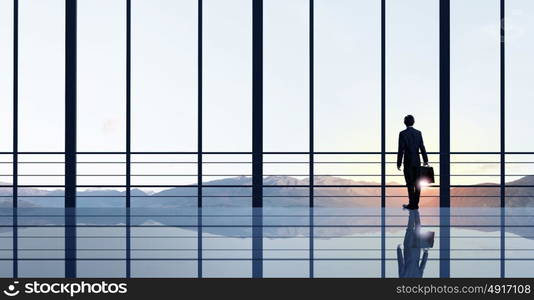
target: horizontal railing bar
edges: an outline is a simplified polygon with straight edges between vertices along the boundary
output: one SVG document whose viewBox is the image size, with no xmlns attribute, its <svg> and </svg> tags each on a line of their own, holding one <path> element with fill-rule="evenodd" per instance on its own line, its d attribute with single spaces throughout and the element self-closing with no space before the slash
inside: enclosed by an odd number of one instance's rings
<svg viewBox="0 0 534 300">
<path fill-rule="evenodd" d="M 366 251 L 379 251 L 382 249 L 376 248 L 377 249 L 369 248 L 328 248 L 324 249 L 320 248 L 314 248 L 313 251 L 326 251 L 330 252 L 345 251 L 357 251 L 361 252 Z M 156 252 L 165 251 L 197 251 L 197 248 L 143 248 L 141 249 L 131 248 L 131 251 L 158 251 Z M 203 248 L 202 251 L 221 252 L 230 252 L 234 251 L 239 252 L 253 250 L 250 248 L 223 248 L 209 249 Z M 447 249 L 441 248 L 442 250 L 446 250 L 456 252 L 479 251 L 500 251 L 500 248 L 489 248 L 479 249 L 475 248 L 451 249 Z M 264 248 L 263 251 L 275 252 L 282 251 L 292 252 L 307 251 L 311 250 L 308 248 L 278 248 L 268 249 Z M 126 249 L 109 248 L 111 249 L 100 248 L 90 249 L 92 248 L 82 249 L 78 248 L 77 251 L 105 251 L 103 252 L 111 251 L 126 251 Z M 50 249 L 42 248 L 44 249 L 33 248 L 23 249 L 19 248 L 18 251 L 65 251 L 65 249 Z M 507 248 L 506 251 L 534 251 L 534 248 L 530 249 L 513 249 Z M 386 248 L 385 251 L 397 251 L 397 248 Z M 13 251 L 13 249 L 0 249 L 0 251 Z M 440 250 L 431 248 L 428 250 L 438 251 Z"/>
<path fill-rule="evenodd" d="M 199 154 L 214 155 L 252 155 L 252 151 L 202 151 L 200 152 L 194 151 L 131 151 L 130 154 L 139 155 L 195 155 Z M 316 151 L 312 152 L 304 151 L 294 151 L 290 152 L 286 151 L 264 151 L 263 155 L 306 155 L 311 153 L 321 155 L 360 155 L 358 154 L 378 155 L 383 153 L 379 151 Z M 53 151 L 20 151 L 16 152 L 10 151 L 2 151 L 0 154 L 5 154 L 4 155 L 16 153 L 22 155 L 38 154 L 41 155 L 60 155 L 65 154 L 65 152 Z M 498 151 L 452 151 L 443 153 L 454 155 L 496 155 L 502 153 Z M 116 154 L 119 155 L 126 154 L 129 152 L 121 151 L 80 151 L 75 154 L 84 155 L 94 155 L 103 154 L 112 155 Z M 532 155 L 534 152 L 528 151 L 507 151 L 503 154 L 518 155 Z M 392 155 L 396 155 L 398 152 L 387 151 L 383 154 Z M 442 152 L 430 151 L 426 154 L 439 154 Z"/>
<path fill-rule="evenodd" d="M 380 198 L 382 195 L 315 195 L 314 198 Z M 197 195 L 133 195 L 129 196 L 133 198 L 139 197 L 137 198 L 198 198 Z M 500 195 L 451 195 L 450 198 L 500 198 Z M 124 198 L 126 195 L 77 195 L 78 198 Z M 203 198 L 247 198 L 253 195 L 204 195 Z M 18 198 L 61 198 L 65 195 L 19 195 Z M 273 195 L 271 196 L 263 196 L 267 198 L 309 198 L 309 195 Z M 507 198 L 529 198 L 534 197 L 534 195 L 506 195 Z M 386 198 L 404 198 L 408 195 L 386 195 Z M 420 198 L 434 198 L 439 197 L 439 195 L 421 195 Z M 0 196 L 0 198 L 12 197 L 12 195 L 6 195 L 4 196 Z"/>
<path fill-rule="evenodd" d="M 315 177 L 319 177 L 323 176 L 328 177 L 334 176 L 343 177 L 372 177 L 381 176 L 381 174 L 316 174 Z M 132 174 L 129 176 L 142 177 L 140 176 L 155 177 L 169 176 L 176 177 L 194 177 L 199 175 L 197 174 Z M 205 177 L 251 177 L 251 174 L 201 174 Z M 449 176 L 460 177 L 494 177 L 501 176 L 498 174 L 452 174 Z M 263 177 L 308 177 L 310 174 L 264 174 Z M 111 177 L 127 176 L 124 174 L 78 174 L 75 176 L 86 177 L 104 176 Z M 19 177 L 30 177 L 34 176 L 51 177 L 66 176 L 63 174 L 18 174 Z M 515 177 L 534 176 L 534 174 L 507 174 L 506 177 Z M 394 177 L 405 176 L 402 174 L 385 174 L 385 176 Z M 0 174 L 0 176 L 8 177 L 14 174 Z M 439 177 L 439 174 L 435 174 L 434 177 Z"/>
<path fill-rule="evenodd" d="M 380 217 L 380 214 L 339 214 L 341 213 L 329 214 L 324 213 L 318 214 L 316 212 L 315 217 L 355 217 L 353 218 L 362 217 Z M 197 217 L 199 214 L 139 214 L 131 213 L 131 217 Z M 264 207 L 263 217 L 271 218 L 274 217 L 308 217 L 310 214 L 275 214 L 269 213 L 269 208 L 280 208 L 278 207 Z M 254 214 L 224 214 L 202 213 L 201 215 L 205 217 L 219 217 L 223 218 L 234 217 L 252 217 Z M 500 217 L 500 214 L 462 214 L 449 213 L 445 214 L 454 217 Z M 20 217 L 61 217 L 67 215 L 73 215 L 72 213 L 52 214 L 19 214 Z M 76 213 L 77 216 L 84 217 L 121 217 L 127 214 L 110 214 L 102 215 L 84 214 Z M 514 218 L 515 217 L 532 217 L 531 213 L 523 215 L 519 214 L 505 214 L 506 217 Z M 392 217 L 405 218 L 406 214 L 398 214 L 386 213 L 386 217 Z M 440 217 L 440 214 L 427 214 L 423 213 L 419 217 Z M 336 209 L 329 207 L 319 207 L 316 209 Z M 0 215 L 3 216 L 12 216 L 12 214 L 7 215 Z M 124 207 L 114 209 L 126 209 Z M 129 210 L 134 210 L 138 208 L 133 208 Z M 247 207 L 248 209 L 252 209 L 252 207 Z M 303 211 L 303 208 L 298 209 Z M 77 208 L 80 209 L 86 209 L 84 208 Z M 95 209 L 93 208 L 86 208 L 89 209 Z M 376 207 L 378 210 L 380 207 Z"/>
<path fill-rule="evenodd" d="M 132 248 L 131 251 L 197 251 L 197 248 Z M 316 251 L 373 251 L 380 250 L 379 248 L 315 248 Z M 80 251 L 125 251 L 125 248 L 76 248 Z M 204 248 L 205 251 L 248 251 L 253 250 L 250 248 Z M 263 251 L 309 251 L 309 248 L 264 248 Z M 21 251 L 64 251 L 64 247 L 60 249 L 56 248 L 51 249 L 49 248 L 17 248 Z M 490 248 L 480 249 L 475 249 L 464 248 L 460 249 L 447 249 L 453 251 L 494 251 L 499 250 L 499 248 L 495 249 Z M 533 251 L 534 248 L 530 249 L 521 248 L 519 249 L 508 249 L 506 250 L 521 251 Z M 396 251 L 397 248 L 385 248 L 389 251 Z M 0 251 L 13 251 L 13 249 L 0 249 Z"/>
<path fill-rule="evenodd" d="M 349 218 L 368 217 L 377 218 L 381 216 L 380 214 L 322 214 L 315 213 L 314 216 L 319 218 L 340 217 L 351 217 Z M 264 207 L 264 212 L 263 217 L 268 218 L 289 217 L 304 218 L 309 216 L 309 214 L 273 214 L 268 211 L 271 208 L 279 208 L 277 207 Z M 131 213 L 131 217 L 197 217 L 199 214 L 139 214 Z M 202 213 L 202 217 L 208 217 L 212 218 L 217 217 L 223 218 L 246 217 L 248 218 L 253 216 L 253 214 L 222 214 Z M 472 217 L 476 218 L 481 217 L 500 217 L 500 214 L 462 214 L 448 213 L 445 215 L 449 215 L 452 217 Z M 20 214 L 19 212 L 18 217 L 62 217 L 66 215 L 73 215 L 73 213 L 57 214 Z M 108 214 L 104 215 L 84 214 L 76 213 L 77 216 L 84 217 L 122 217 L 127 214 Z M 519 214 L 505 214 L 504 216 L 511 218 L 526 217 L 532 217 L 531 213 L 523 215 Z M 406 214 L 396 214 L 386 213 L 386 217 L 399 218 L 405 218 Z M 426 218 L 440 217 L 440 214 L 423 214 L 419 217 Z M 328 206 L 323 209 L 333 209 Z M 6 215 L 0 215 L 1 216 L 12 216 L 12 214 Z M 436 226 L 434 225 L 424 225 L 427 226 Z M 81 210 L 86 208 L 77 208 Z M 134 208 L 129 210 L 134 210 L 138 208 Z M 319 210 L 324 208 L 318 207 Z M 95 208 L 87 208 L 91 210 Z M 123 207 L 119 209 L 126 209 Z M 253 207 L 247 207 L 250 209 Z M 303 210 L 302 208 L 298 210 Z"/>
<path fill-rule="evenodd" d="M 131 198 L 198 198 L 198 195 L 178 195 L 174 196 L 162 195 L 130 195 Z M 320 198 L 380 198 L 380 195 L 353 195 L 355 196 L 347 195 L 316 195 L 313 197 Z M 124 198 L 125 195 L 77 195 L 78 198 Z M 263 197 L 272 198 L 309 198 L 309 195 L 274 195 L 270 196 L 268 195 Z M 203 198 L 217 198 L 226 197 L 230 198 L 234 197 L 241 198 L 247 197 L 251 197 L 252 195 L 245 196 L 233 195 L 203 195 Z M 19 194 L 18 198 L 59 198 L 63 196 L 52 196 L 48 195 L 38 196 L 33 196 L 29 195 L 25 196 L 20 196 Z M 407 196 L 393 195 L 385 197 L 392 198 L 404 198 Z M 434 198 L 439 196 L 425 195 L 421 195 L 420 198 Z M 501 197 L 499 196 L 464 196 L 467 197 Z M 12 197 L 11 196 L 0 196 L 0 198 L 5 197 Z M 456 196 L 459 197 L 464 197 L 462 196 Z M 523 196 L 516 196 L 519 197 L 523 197 Z M 524 196 L 527 197 L 531 196 Z"/>
<path fill-rule="evenodd" d="M 135 188 L 191 188 L 198 187 L 198 185 L 130 185 L 130 187 Z M 365 185 L 314 185 L 314 188 L 363 188 L 382 187 L 378 184 L 374 185 Z M 201 187 L 208 188 L 252 188 L 252 185 L 228 185 L 208 184 L 204 183 Z M 480 188 L 497 188 L 501 186 L 498 184 L 489 184 L 485 185 L 479 184 L 473 184 L 469 185 L 450 185 L 450 187 L 457 188 L 475 187 Z M 264 188 L 309 188 L 309 184 L 302 184 L 300 185 L 263 185 Z M 77 185 L 78 188 L 124 188 L 126 185 Z M 18 185 L 19 188 L 64 188 L 66 185 Z M 529 188 L 534 187 L 534 185 L 507 185 L 504 187 L 511 188 Z M 387 188 L 404 188 L 407 186 L 400 184 L 397 185 L 389 184 L 384 186 Z M 14 187 L 11 185 L 0 185 L 0 188 L 9 188 Z M 440 185 L 430 185 L 426 188 L 436 188 Z"/>
<path fill-rule="evenodd" d="M 329 214 L 314 214 L 313 216 L 317 218 L 379 218 L 381 215 L 373 215 Z M 131 214 L 132 218 L 151 217 L 155 217 L 166 218 L 170 217 L 175 218 L 196 218 L 198 214 L 172 215 L 161 215 Z M 203 212 L 202 217 L 209 218 L 250 218 L 254 216 L 252 214 L 246 215 L 223 214 L 219 215 L 205 214 Z M 277 215 L 269 214 L 264 212 L 263 218 L 306 218 L 310 216 L 309 214 L 300 215 L 300 214 Z M 500 215 L 487 215 L 489 214 L 480 215 L 448 214 L 453 218 L 457 217 L 468 218 L 478 218 L 482 217 L 487 218 L 497 218 L 502 216 Z M 70 214 L 66 214 L 54 215 L 34 214 L 19 214 L 18 217 L 23 218 L 56 217 L 60 218 Z M 100 215 L 80 214 L 76 214 L 77 217 L 87 217 L 110 218 L 124 217 L 127 214 L 113 215 Z M 528 218 L 533 216 L 531 215 L 514 215 L 506 214 L 505 217 L 512 218 Z M 405 218 L 407 215 L 386 214 L 387 217 L 392 218 Z M 441 215 L 421 215 L 422 218 L 437 218 Z M 430 224 L 423 226 L 432 227 L 439 226 Z M 12 215 L 0 215 L 4 217 L 12 217 Z M 387 223 L 385 226 L 388 227 Z"/>
<path fill-rule="evenodd" d="M 265 258 L 265 257 L 257 259 L 249 258 L 209 258 L 203 257 L 201 261 L 252 261 L 256 260 L 265 261 L 310 261 L 310 258 Z M 315 257 L 313 261 L 378 261 L 376 262 L 385 261 L 397 261 L 397 258 L 321 258 Z M 129 258 L 130 261 L 198 261 L 198 258 Z M 126 261 L 126 258 L 86 258 L 78 257 L 71 260 L 80 261 Z M 69 259 L 61 258 L 28 258 L 18 257 L 17 261 L 69 261 Z M 451 258 L 447 261 L 501 261 L 501 258 Z M 505 261 L 534 261 L 534 258 L 506 258 Z M 427 261 L 442 261 L 445 259 L 439 258 L 428 258 Z M 12 261 L 12 258 L 0 258 L 0 261 Z"/>
<path fill-rule="evenodd" d="M 378 239 L 383 238 L 379 235 L 373 236 L 340 236 L 314 235 L 318 238 L 339 239 Z M 198 235 L 184 236 L 142 236 L 134 235 L 135 238 L 142 239 L 164 238 L 181 239 L 197 239 Z M 204 236 L 203 239 L 217 239 L 240 238 L 255 238 L 251 235 L 243 236 L 245 235 L 228 235 L 226 236 Z M 461 239 L 465 238 L 474 239 L 500 239 L 500 236 L 444 236 L 448 238 Z M 62 239 L 69 236 L 20 236 L 19 234 L 18 239 L 40 239 L 44 238 L 49 239 L 53 238 Z M 83 236 L 79 235 L 74 238 L 82 239 L 83 238 L 89 239 L 102 238 L 111 238 L 116 239 L 125 237 L 124 235 L 118 236 Z M 310 238 L 307 236 L 283 235 L 276 235 L 276 238 L 282 238 L 305 239 Z M 530 239 L 534 238 L 534 236 L 510 236 L 505 238 L 508 239 L 525 238 Z M 404 235 L 388 235 L 387 238 L 404 238 Z M 14 236 L 0 236 L 0 239 L 12 239 Z M 261 238 L 263 236 L 257 236 Z"/>
<path fill-rule="evenodd" d="M 381 185 L 378 184 L 374 185 L 314 185 L 314 188 L 358 188 L 381 187 Z M 131 185 L 132 188 L 138 187 L 153 188 L 165 188 L 167 187 L 182 188 L 180 187 L 189 188 L 199 187 L 196 185 Z M 207 184 L 205 183 L 201 185 L 206 188 L 252 188 L 252 185 L 223 185 Z M 64 185 L 18 185 L 19 188 L 64 188 Z M 450 185 L 450 187 L 456 187 L 460 188 L 467 187 L 492 188 L 500 187 L 499 184 L 484 185 L 472 184 L 470 185 Z M 124 188 L 126 185 L 76 185 L 80 188 L 107 188 L 109 187 Z M 306 184 L 300 185 L 262 185 L 266 188 L 281 188 L 285 187 L 308 188 L 310 187 Z M 401 184 L 397 185 L 388 184 L 384 186 L 387 188 L 404 188 L 407 186 Z M 529 187 L 534 187 L 534 185 L 508 185 L 507 183 L 506 187 L 524 188 Z M 0 188 L 14 187 L 11 185 L 0 185 Z M 439 185 L 429 185 L 430 188 L 439 187 Z"/>
<path fill-rule="evenodd" d="M 365 162 L 363 161 L 329 161 L 323 162 L 319 161 L 315 161 L 314 164 L 379 164 L 382 162 L 376 161 Z M 131 164 L 197 164 L 196 161 L 187 162 L 179 161 L 143 161 L 141 162 L 131 162 Z M 126 161 L 78 161 L 77 164 L 126 164 Z M 203 164 L 251 164 L 251 161 L 213 161 L 215 162 L 204 161 Z M 17 164 L 64 164 L 64 161 L 26 161 L 28 162 L 20 161 Z M 306 161 L 264 161 L 263 164 L 310 164 Z M 482 161 L 456 162 L 452 161 L 451 164 L 501 164 L 497 161 Z M 506 164 L 534 164 L 534 161 L 520 161 L 518 162 L 506 162 Z M 11 164 L 14 162 L 8 161 L 0 161 L 0 164 Z M 396 162 L 384 162 L 387 164 L 396 164 Z M 429 162 L 429 164 L 439 164 L 439 162 Z"/>
<path fill-rule="evenodd" d="M 166 161 L 156 161 L 150 162 L 131 162 L 131 164 L 187 164 L 196 165 L 198 162 L 188 162 Z M 315 165 L 322 164 L 380 164 L 381 162 L 346 161 L 330 162 L 318 162 L 314 162 Z M 18 162 L 18 164 L 65 164 L 65 161 L 30 161 L 28 162 Z M 263 164 L 303 164 L 307 165 L 310 162 L 292 161 L 286 161 L 268 162 L 264 161 Z M 77 162 L 77 164 L 126 164 L 126 162 L 98 161 L 91 162 Z M 474 161 L 468 162 L 450 162 L 450 164 L 500 164 L 500 162 L 492 162 L 486 161 L 482 162 Z M 241 162 L 229 161 L 227 162 L 203 162 L 204 165 L 211 164 L 252 164 L 252 162 Z M 534 164 L 534 162 L 506 162 L 506 164 Z M 1 161 L 0 164 L 11 164 L 14 162 L 8 161 Z M 397 162 L 385 162 L 385 164 L 391 164 L 395 165 Z M 438 164 L 440 162 L 430 162 L 429 165 Z"/>
<path fill-rule="evenodd" d="M 56 224 L 43 224 L 37 225 L 33 224 L 18 224 L 17 228 L 68 228 L 72 227 L 81 228 L 127 228 L 128 226 L 124 225 L 110 224 L 80 224 L 74 225 Z M 232 225 L 219 224 L 217 225 L 206 225 L 208 224 L 200 226 L 203 228 L 260 228 L 309 228 L 310 224 L 294 225 L 289 224 L 277 225 L 262 225 L 256 226 L 252 224 Z M 478 224 L 474 225 L 470 224 L 452 224 L 448 227 L 455 228 L 498 228 L 502 227 L 511 228 L 534 228 L 534 224 L 530 225 L 508 225 L 494 224 L 496 225 Z M 357 224 L 344 224 L 326 225 L 314 224 L 313 228 L 379 228 L 383 226 L 380 224 L 371 224 L 367 225 Z M 137 225 L 133 224 L 129 227 L 141 228 L 198 228 L 198 225 L 176 224 L 146 225 Z M 406 228 L 406 225 L 400 224 L 397 225 L 394 224 L 386 226 L 390 228 Z M 439 225 L 421 225 L 422 228 L 434 228 L 439 227 Z M 0 228 L 12 228 L 14 225 L 0 225 Z"/>
</svg>

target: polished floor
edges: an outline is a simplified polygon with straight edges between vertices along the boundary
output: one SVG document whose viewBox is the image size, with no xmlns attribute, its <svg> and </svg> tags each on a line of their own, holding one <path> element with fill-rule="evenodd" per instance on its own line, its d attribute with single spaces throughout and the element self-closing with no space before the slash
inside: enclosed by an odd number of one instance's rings
<svg viewBox="0 0 534 300">
<path fill-rule="evenodd" d="M 200 272 L 202 277 L 251 277 L 253 268 L 260 266 L 264 277 L 499 277 L 531 277 L 534 273 L 534 240 L 532 208 L 427 208 L 411 211 L 394 208 L 322 208 L 272 207 L 254 210 L 249 207 L 207 207 L 202 209 L 192 208 L 131 208 L 128 227 L 125 208 L 78 208 L 76 212 L 76 264 L 78 277 L 125 277 L 128 263 L 131 277 L 198 277 Z M 0 233 L 0 275 L 6 277 L 12 277 L 15 267 L 19 277 L 63 277 L 65 270 L 65 223 L 64 208 L 18 208 L 15 229 L 12 209 L 2 209 L 2 229 Z"/>
</svg>

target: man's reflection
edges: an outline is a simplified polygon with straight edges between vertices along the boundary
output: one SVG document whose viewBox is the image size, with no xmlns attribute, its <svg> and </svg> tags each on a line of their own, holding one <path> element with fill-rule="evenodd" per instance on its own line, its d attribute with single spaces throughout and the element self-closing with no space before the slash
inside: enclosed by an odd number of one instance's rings
<svg viewBox="0 0 534 300">
<path fill-rule="evenodd" d="M 423 277 L 423 273 L 425 268 L 428 257 L 428 248 L 433 246 L 433 232 L 422 234 L 420 230 L 421 228 L 420 216 L 418 210 L 409 210 L 409 218 L 404 239 L 403 248 L 402 250 L 400 243 L 397 247 L 397 254 L 399 273 L 399 278 L 419 278 Z M 423 255 L 420 261 L 422 249 L 423 251 Z"/>
</svg>

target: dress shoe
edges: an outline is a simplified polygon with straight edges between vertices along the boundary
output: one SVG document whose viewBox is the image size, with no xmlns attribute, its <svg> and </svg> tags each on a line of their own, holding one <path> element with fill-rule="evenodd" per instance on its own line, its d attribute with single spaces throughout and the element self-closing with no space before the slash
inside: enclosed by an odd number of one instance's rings
<svg viewBox="0 0 534 300">
<path fill-rule="evenodd" d="M 409 204 L 404 204 L 402 205 L 403 209 L 415 210 L 419 208 L 418 206 L 414 206 Z"/>
</svg>

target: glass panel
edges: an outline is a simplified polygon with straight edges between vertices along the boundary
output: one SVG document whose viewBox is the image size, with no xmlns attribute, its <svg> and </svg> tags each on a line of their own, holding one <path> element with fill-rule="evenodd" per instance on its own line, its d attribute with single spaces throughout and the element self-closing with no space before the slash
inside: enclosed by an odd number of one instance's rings
<svg viewBox="0 0 534 300">
<path fill-rule="evenodd" d="M 309 147 L 309 13 L 309 0 L 286 1 L 282 0 L 264 1 L 264 45 L 263 49 L 264 61 L 264 98 L 263 102 L 264 112 L 264 130 L 263 134 L 264 146 L 264 151 L 307 151 Z"/>
<path fill-rule="evenodd" d="M 132 2 L 132 151 L 196 151 L 197 147 L 197 40 L 198 36 L 197 27 L 197 0 L 180 1 L 168 0 L 142 0 Z"/>
<path fill-rule="evenodd" d="M 451 151 L 491 152 L 500 150 L 500 36 L 500 23 L 499 0 L 468 0 L 470 1 L 455 0 L 451 2 Z M 451 238 L 450 242 L 451 252 L 451 277 L 500 277 L 500 190 L 498 185 L 500 181 L 500 155 L 479 154 L 451 155 L 451 158 L 451 206 Z"/>
<path fill-rule="evenodd" d="M 64 151 L 65 121 L 64 115 L 65 109 L 65 3 L 61 0 L 20 0 L 19 6 L 19 151 L 37 152 Z M 64 277 L 65 230 L 63 213 L 64 199 L 64 155 L 19 155 L 19 191 L 18 206 L 19 226 L 18 235 L 19 277 Z"/>
<path fill-rule="evenodd" d="M 532 41 L 530 33 L 534 30 L 534 2 L 526 0 L 508 0 L 506 3 L 506 55 L 505 59 L 506 63 L 506 105 L 505 109 L 506 115 L 506 151 L 534 151 L 534 141 L 529 138 L 525 138 L 524 131 L 533 127 L 532 113 L 532 98 L 533 92 L 530 78 L 534 77 L 534 60 L 531 55 L 534 50 L 534 42 Z"/>
<path fill-rule="evenodd" d="M 456 154 L 451 156 L 451 185 L 472 185 L 491 184 L 495 185 L 500 183 L 500 156 L 493 154 Z"/>
<path fill-rule="evenodd" d="M 251 151 L 252 139 L 252 121 L 251 117 L 252 105 L 252 2 L 245 0 L 230 0 L 226 1 L 214 0 L 204 0 L 203 5 L 204 22 L 203 83 L 203 151 Z"/>
<path fill-rule="evenodd" d="M 284 155 L 264 155 L 263 202 L 263 233 L 264 277 L 309 277 L 310 240 L 310 214 L 309 203 L 310 199 L 309 178 L 309 164 L 295 164 L 290 162 L 308 162 L 308 155 L 288 154 Z M 271 162 L 287 162 L 281 163 L 272 164 Z"/>
<path fill-rule="evenodd" d="M 78 66 L 77 133 L 78 151 L 98 152 L 113 151 L 124 151 L 126 140 L 126 26 L 126 7 L 125 2 L 97 0 L 78 0 Z M 79 154 L 77 158 L 77 230 L 77 275 L 81 277 L 124 277 L 126 273 L 125 210 L 125 155 L 119 154 L 114 155 L 100 154 Z"/>
<path fill-rule="evenodd" d="M 505 254 L 506 264 L 505 269 L 507 277 L 521 277 L 528 276 L 529 271 L 532 266 L 532 259 L 529 249 L 532 249 L 534 235 L 531 233 L 533 225 L 530 217 L 533 213 L 532 206 L 532 200 L 534 197 L 534 155 L 530 154 L 517 154 L 513 155 L 506 155 L 506 183 L 505 196 L 506 216 L 505 214 L 506 234 L 505 240 L 506 250 Z"/>
<path fill-rule="evenodd" d="M 13 151 L 13 72 L 8 71 L 13 69 L 13 1 L 2 1 L 0 4 L 0 67 L 5 71 L 0 73 L 0 151 L 10 152 Z M 13 277 L 13 208 L 13 189 L 10 187 L 0 187 L 0 225 L 2 229 L 0 233 L 0 277 Z M 11 185 L 13 182 L 13 155 L 8 154 L 4 155 L 0 155 L 0 185 Z"/>
<path fill-rule="evenodd" d="M 314 47 L 315 55 L 314 59 L 315 81 L 315 151 L 378 151 L 380 147 L 380 96 L 380 1 L 366 1 L 316 0 L 315 4 Z"/>
<path fill-rule="evenodd" d="M 439 27 L 439 1 L 409 0 L 407 1 L 387 1 L 387 8 L 386 64 L 387 114 L 387 151 L 397 152 L 399 131 L 406 129 L 403 120 L 406 115 L 411 114 L 416 118 L 414 127 L 422 131 L 425 144 L 427 151 L 437 151 L 439 147 Z M 419 9 L 413 10 L 413 6 Z"/>
<path fill-rule="evenodd" d="M 394 153 L 398 152 L 399 132 L 405 130 L 404 117 L 412 114 L 415 119 L 414 128 L 421 131 L 425 147 L 428 152 L 439 152 L 439 0 L 409 0 L 407 1 L 387 1 L 386 30 L 386 150 Z M 408 192 L 404 172 L 396 170 L 397 156 L 393 154 L 386 157 L 386 180 L 388 187 L 386 191 L 386 260 L 386 277 L 439 277 L 439 242 L 437 237 L 439 233 L 439 156 L 429 154 L 429 160 L 435 172 L 435 183 L 429 186 L 422 186 L 418 213 L 402 210 L 402 204 L 408 204 Z M 422 232 L 435 232 L 434 245 L 428 249 L 428 261 L 423 271 L 418 267 L 424 259 L 424 249 L 412 246 L 419 225 Z M 397 248 L 402 251 L 405 264 L 403 269 L 399 272 Z"/>
<path fill-rule="evenodd" d="M 119 1 L 91 0 L 79 0 L 78 5 L 78 72 L 77 87 L 78 91 L 77 106 L 77 131 L 78 151 L 124 151 L 126 139 L 125 135 L 126 125 L 126 50 L 126 17 L 125 4 Z M 105 15 L 101 12 L 105 10 Z"/>
<path fill-rule="evenodd" d="M 500 133 L 500 125 L 498 121 L 500 117 L 500 36 L 500 17 L 498 0 L 451 0 L 451 7 L 451 151 L 499 151 L 500 145 L 499 139 Z"/>
<path fill-rule="evenodd" d="M 64 151 L 64 142 L 65 82 L 64 78 L 65 52 L 65 33 L 64 0 L 20 0 L 19 5 L 19 115 L 19 151 Z"/>
<path fill-rule="evenodd" d="M 13 1 L 2 1 L 0 4 L 0 66 L 3 70 L 0 74 L 0 151 L 13 151 L 13 63 Z"/>
<path fill-rule="evenodd" d="M 132 238 L 132 275 L 136 277 L 197 277 L 198 240 L 197 231 L 198 212 L 197 205 L 198 200 L 197 175 L 197 156 L 184 154 L 134 154 L 132 158 L 132 170 L 131 213 L 133 226 L 131 230 Z"/>
<path fill-rule="evenodd" d="M 202 252 L 204 277 L 250 277 L 252 269 L 252 210 L 251 165 L 252 155 L 233 155 L 204 155 L 203 162 L 203 179 L 202 200 L 203 204 L 202 213 L 202 241 L 203 245 Z"/>
<path fill-rule="evenodd" d="M 64 155 L 58 154 L 19 154 L 18 177 L 18 184 L 30 188 L 44 187 L 45 189 L 47 186 L 54 187 L 59 187 L 64 185 L 64 174 L 65 170 Z M 64 204 L 59 202 L 59 208 Z M 39 193 L 36 194 L 38 197 Z"/>
<path fill-rule="evenodd" d="M 505 55 L 506 67 L 506 105 L 505 109 L 506 151 L 534 151 L 534 142 L 526 134 L 532 127 L 532 98 L 533 92 L 530 80 L 534 74 L 534 60 L 531 56 L 534 46 L 531 36 L 534 26 L 534 2 L 526 0 L 508 0 L 506 4 L 506 35 L 505 39 L 506 51 Z M 506 237 L 505 241 L 506 249 L 505 258 L 507 259 L 505 269 L 507 277 L 527 277 L 531 275 L 534 262 L 531 254 L 533 247 L 532 222 L 530 217 L 533 212 L 531 208 L 534 195 L 534 155 L 527 154 L 523 155 L 506 155 L 506 161 L 506 224 Z"/>
<path fill-rule="evenodd" d="M 13 199 L 12 189 L 10 187 L 6 188 L 0 188 L 0 225 L 2 229 L 0 233 L 0 277 L 13 277 L 13 245 L 14 247 L 13 238 L 13 211 L 12 207 Z"/>
<path fill-rule="evenodd" d="M 315 151 L 380 151 L 381 64 L 380 57 L 381 50 L 380 39 L 380 1 L 331 1 L 315 0 L 314 48 L 315 100 L 314 105 Z M 380 190 L 372 187 L 380 183 L 379 158 L 365 155 L 315 155 L 314 219 L 314 272 L 316 277 L 380 277 L 380 231 L 375 225 L 379 222 Z M 372 188 L 356 187 L 360 185 L 371 185 Z M 370 225 L 362 230 L 357 227 Z M 369 251 L 364 249 L 379 249 Z"/>
<path fill-rule="evenodd" d="M 506 217 L 505 221 L 506 225 L 505 242 L 506 248 L 505 257 L 506 277 L 521 277 L 530 276 L 532 264 L 533 259 L 532 250 L 534 245 L 533 240 L 534 236 L 532 230 L 533 225 L 531 216 L 534 211 L 531 207 L 524 207 L 529 205 L 529 199 L 534 196 L 532 192 L 532 187 L 515 187 L 506 189 L 507 198 L 506 201 Z"/>
<path fill-rule="evenodd" d="M 64 189 L 53 188 L 21 188 L 19 191 L 18 228 L 18 259 L 19 276 L 24 277 L 64 277 L 65 238 L 64 217 Z"/>
</svg>

